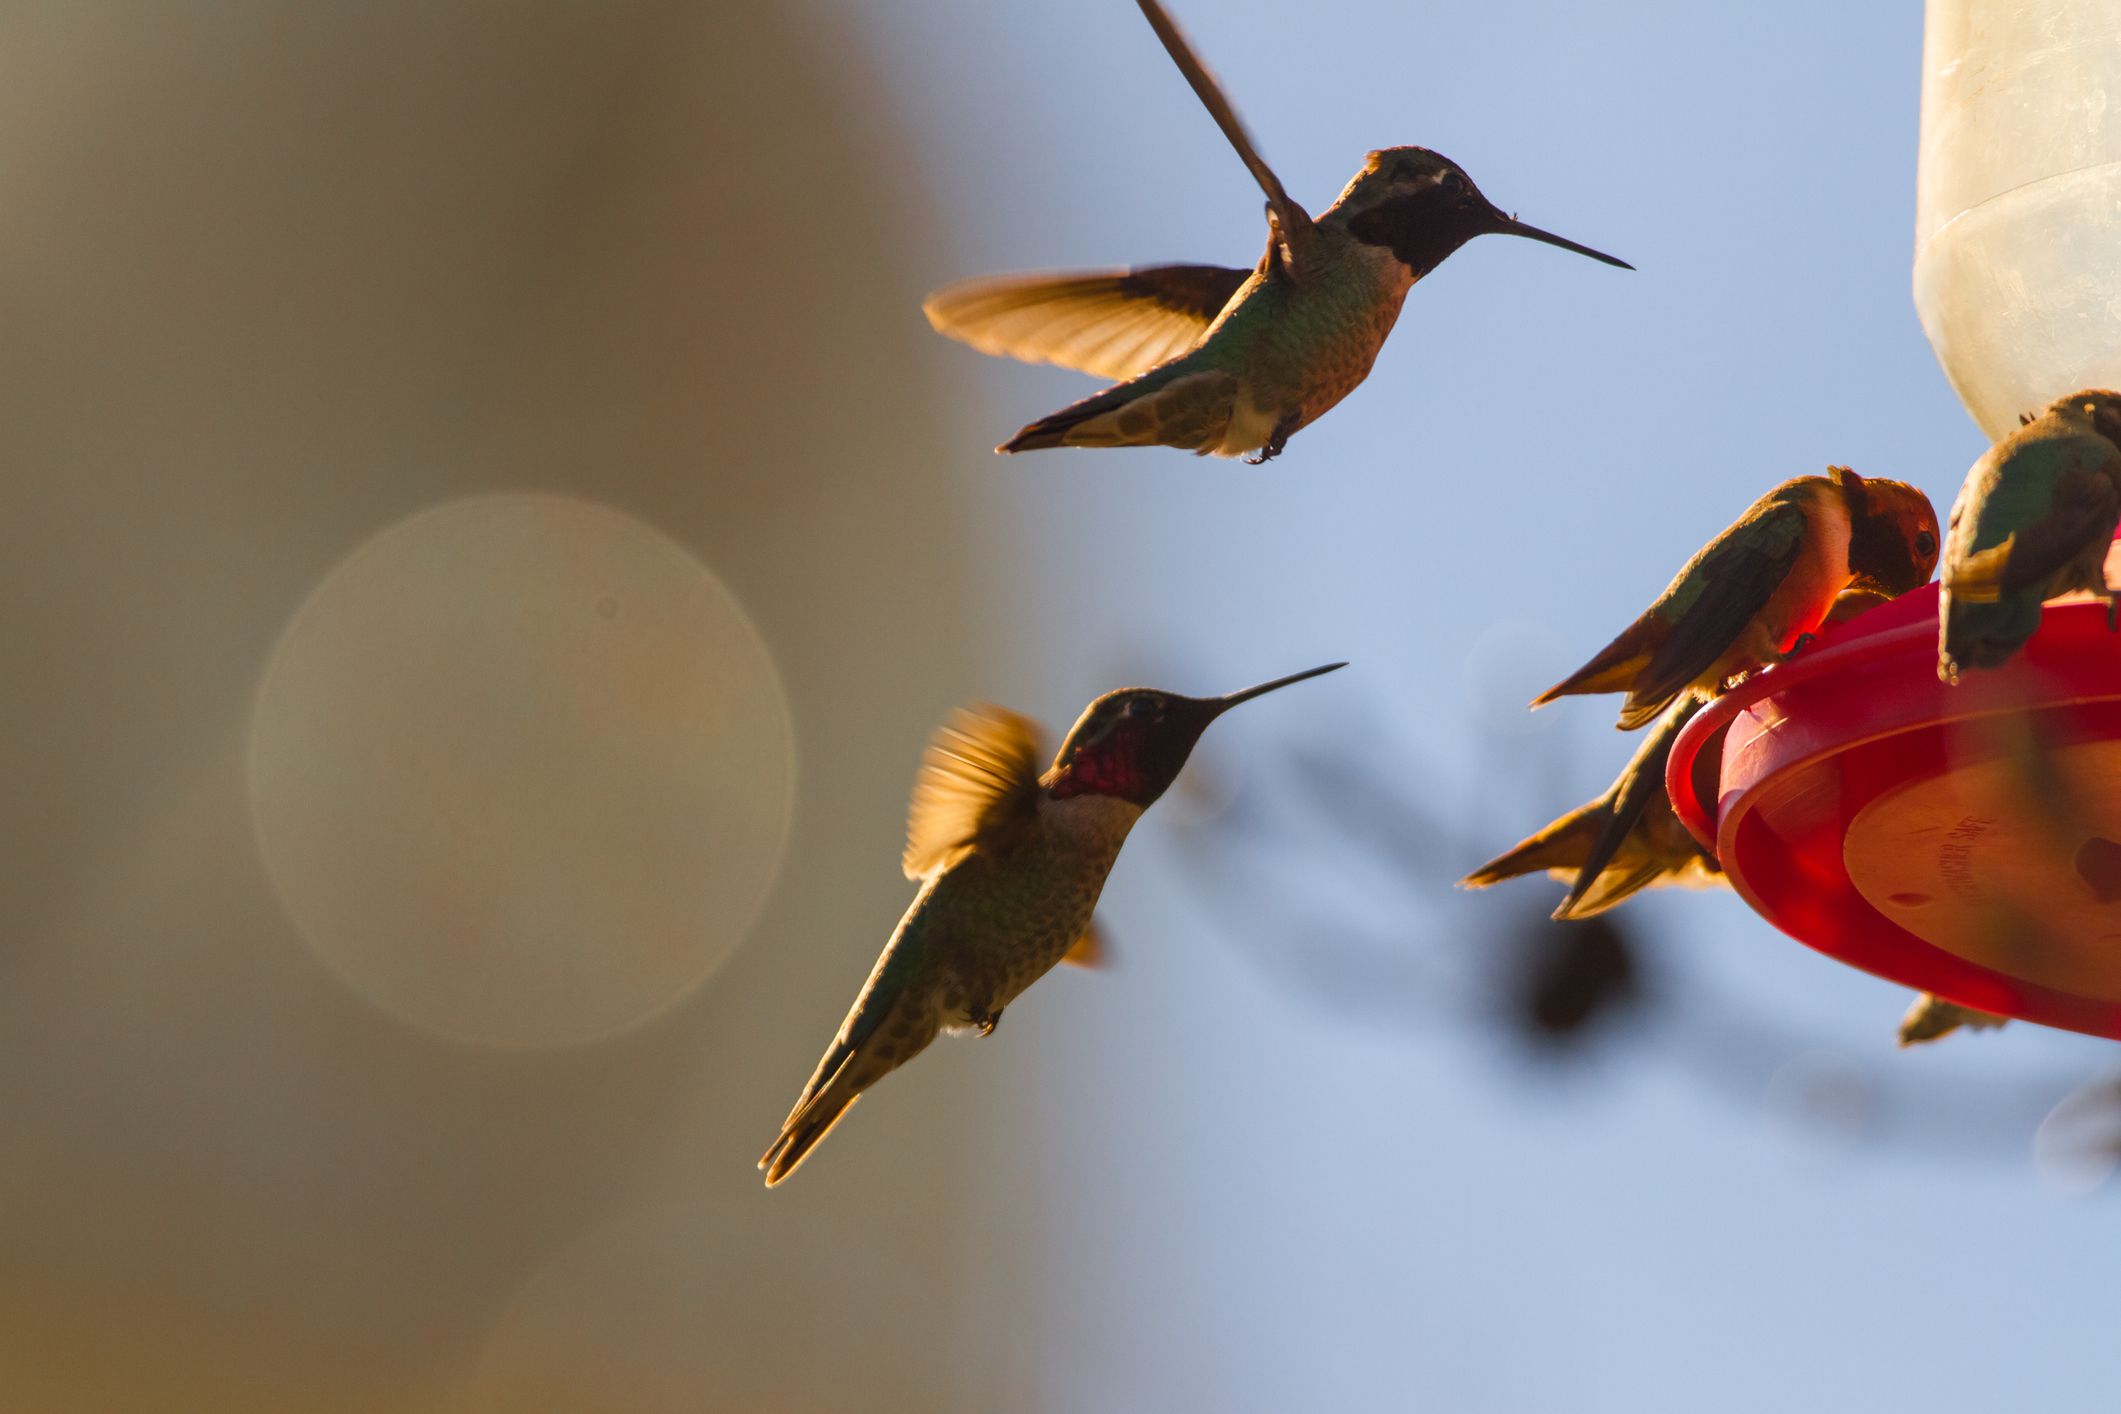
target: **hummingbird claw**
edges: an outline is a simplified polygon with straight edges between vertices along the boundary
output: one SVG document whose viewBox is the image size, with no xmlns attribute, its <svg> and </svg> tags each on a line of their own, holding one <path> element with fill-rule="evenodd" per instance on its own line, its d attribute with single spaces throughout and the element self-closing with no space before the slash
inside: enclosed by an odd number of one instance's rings
<svg viewBox="0 0 2121 1414">
<path fill-rule="evenodd" d="M 990 1014 L 975 1014 L 970 1018 L 977 1029 L 980 1037 L 984 1038 L 992 1035 L 1001 1019 L 1002 1011 L 997 1010 Z"/>
<path fill-rule="evenodd" d="M 1271 432 L 1268 440 L 1255 456 L 1243 458 L 1247 465 L 1263 465 L 1277 457 L 1285 449 L 1286 443 L 1296 429 L 1296 416 L 1290 415 L 1284 417 Z"/>
</svg>

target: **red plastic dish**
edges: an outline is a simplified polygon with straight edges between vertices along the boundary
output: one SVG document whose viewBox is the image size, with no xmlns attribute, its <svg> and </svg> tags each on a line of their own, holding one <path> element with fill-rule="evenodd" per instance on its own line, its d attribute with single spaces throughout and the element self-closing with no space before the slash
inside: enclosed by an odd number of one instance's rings
<svg viewBox="0 0 2121 1414">
<path fill-rule="evenodd" d="M 2091 602 L 2050 604 L 2027 647 L 2003 669 L 1966 673 L 1957 687 L 1937 679 L 1937 587 L 1933 584 L 1828 630 L 1807 650 L 1709 703 L 1680 735 L 1668 764 L 1667 784 L 1680 819 L 1719 858 L 1732 885 L 1748 904 L 1790 936 L 1847 964 L 1969 1007 L 2121 1039 L 2121 636 L 2108 634 L 2105 606 Z"/>
</svg>

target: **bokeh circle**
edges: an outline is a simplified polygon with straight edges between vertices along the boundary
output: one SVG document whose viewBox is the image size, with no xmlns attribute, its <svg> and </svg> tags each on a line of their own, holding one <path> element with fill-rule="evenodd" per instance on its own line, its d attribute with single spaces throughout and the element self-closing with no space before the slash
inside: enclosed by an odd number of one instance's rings
<svg viewBox="0 0 2121 1414">
<path fill-rule="evenodd" d="M 785 691 L 770 651 L 735 596 L 686 549 L 640 520 L 580 498 L 513 491 L 448 502 L 389 526 L 339 562 L 308 597 L 272 654 L 260 688 L 248 752 L 255 827 L 267 870 L 299 932 L 332 971 L 362 995 L 414 1025 L 466 1044 L 525 1049 L 585 1042 L 626 1030 L 689 993 L 736 948 L 764 902 L 786 847 L 793 801 L 794 743 Z"/>
</svg>

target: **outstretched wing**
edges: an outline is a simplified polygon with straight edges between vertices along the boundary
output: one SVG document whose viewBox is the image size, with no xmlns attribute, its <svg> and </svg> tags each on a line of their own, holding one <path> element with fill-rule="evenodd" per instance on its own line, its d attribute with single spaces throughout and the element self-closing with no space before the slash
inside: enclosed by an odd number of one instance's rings
<svg viewBox="0 0 2121 1414">
<path fill-rule="evenodd" d="M 1016 833 L 1032 824 L 1037 806 L 1038 779 L 1045 750 L 1037 723 L 1005 709 L 986 705 L 958 711 L 932 738 L 913 790 L 903 868 L 909 878 L 922 878 L 952 863 L 965 852 L 979 846 L 1005 846 Z"/>
<path fill-rule="evenodd" d="M 1184 353 L 1195 344 L 1250 275 L 1248 271 L 1212 265 L 1167 265 L 1136 269 L 1075 273 L 1042 273 L 980 278 L 956 283 L 932 294 L 922 306 L 933 328 L 988 354 L 1059 365 L 1115 380 L 1126 380 Z"/>
<path fill-rule="evenodd" d="M 1309 214 L 1288 195 L 1278 178 L 1259 153 L 1218 84 L 1157 0 L 1136 0 L 1166 50 L 1268 198 L 1269 211 L 1283 244 L 1300 275 L 1303 249 L 1308 245 L 1312 224 Z"/>
</svg>

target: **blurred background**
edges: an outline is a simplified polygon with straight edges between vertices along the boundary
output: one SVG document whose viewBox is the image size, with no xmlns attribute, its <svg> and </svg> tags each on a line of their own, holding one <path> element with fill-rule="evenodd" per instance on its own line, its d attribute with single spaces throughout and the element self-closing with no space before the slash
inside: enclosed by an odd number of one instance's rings
<svg viewBox="0 0 2121 1414">
<path fill-rule="evenodd" d="M 925 328 L 922 293 L 976 272 L 1258 257 L 1260 199 L 1130 5 L 1005 1 L 227 4 L 0 6 L 0 399 L 5 943 L 0 974 L 0 1407 L 9 1410 L 783 1410 L 1786 1409 L 1797 1403 L 2082 1407 L 2121 1373 L 2108 1325 L 2117 1070 L 2109 1045 L 2023 1026 L 1896 1054 L 1905 993 L 1806 952 L 1720 893 L 1641 898 L 1600 924 L 1548 925 L 1546 881 L 1465 896 L 1449 881 L 1605 785 L 1629 752 L 1603 702 L 1521 710 L 1645 605 L 1687 555 L 1774 481 L 1840 461 L 1950 496 L 1984 442 L 1936 370 L 1908 298 L 1921 25 L 1917 7 L 1331 3 L 1201 2 L 1179 12 L 1297 198 L 1320 208 L 1376 145 L 1435 146 L 1524 218 L 1634 261 L 1631 275 L 1523 241 L 1477 241 L 1416 290 L 1370 381 L 1264 470 L 1158 451 L 991 456 L 995 441 L 1095 386 L 1074 374 L 984 359 Z M 927 732 L 959 701 L 1003 701 L 1062 729 L 1096 693 L 1130 681 L 1207 694 L 1343 656 L 1353 669 L 1232 716 L 1126 850 L 1102 906 L 1116 965 L 1044 981 L 991 1041 L 942 1044 L 862 1105 L 794 1182 L 767 1195 L 752 1168 L 911 894 L 897 867 L 906 795 Z"/>
</svg>

